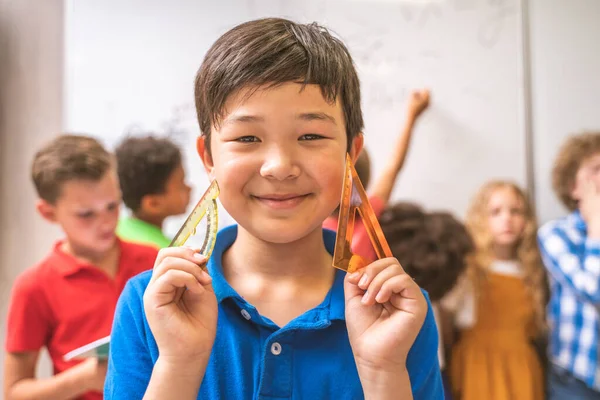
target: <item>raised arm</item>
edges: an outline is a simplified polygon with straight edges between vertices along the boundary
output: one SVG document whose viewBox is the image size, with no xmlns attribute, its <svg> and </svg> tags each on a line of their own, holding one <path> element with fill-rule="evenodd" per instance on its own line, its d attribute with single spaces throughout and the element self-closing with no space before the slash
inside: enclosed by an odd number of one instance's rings
<svg viewBox="0 0 600 400">
<path fill-rule="evenodd" d="M 429 90 L 421 90 L 411 92 L 407 109 L 407 113 L 404 125 L 397 140 L 392 154 L 388 162 L 381 173 L 375 180 L 369 194 L 382 200 L 385 204 L 389 201 L 396 179 L 404 164 L 408 151 L 414 127 L 417 120 L 424 110 L 428 108 L 430 96 Z"/>
</svg>

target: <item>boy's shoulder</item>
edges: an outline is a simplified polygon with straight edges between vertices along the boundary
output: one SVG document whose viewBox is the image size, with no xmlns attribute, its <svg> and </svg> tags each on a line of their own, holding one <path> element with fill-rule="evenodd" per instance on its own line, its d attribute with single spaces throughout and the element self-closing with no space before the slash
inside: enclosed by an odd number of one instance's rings
<svg viewBox="0 0 600 400">
<path fill-rule="evenodd" d="M 158 249 L 155 247 L 147 244 L 137 243 L 125 240 L 121 240 L 121 244 L 122 252 L 124 253 L 140 259 L 145 259 L 150 258 L 155 259 L 158 253 Z"/>
<path fill-rule="evenodd" d="M 116 231 L 118 236 L 123 240 L 133 243 L 141 244 L 157 248 L 169 247 L 170 241 L 159 228 L 133 217 L 124 217 L 119 220 Z"/>
<path fill-rule="evenodd" d="M 151 279 L 153 270 L 151 269 L 142 272 L 128 280 L 128 281 L 122 295 L 124 297 L 136 297 L 141 299 Z"/>
<path fill-rule="evenodd" d="M 557 232 L 562 231 L 567 231 L 575 229 L 585 224 L 583 220 L 577 211 L 576 211 L 561 217 L 548 221 L 541 226 L 538 231 L 538 237 L 542 239 L 550 237 Z"/>
<path fill-rule="evenodd" d="M 18 290 L 33 294 L 32 293 L 43 290 L 48 285 L 43 282 L 54 282 L 61 274 L 59 258 L 56 253 L 58 244 L 55 244 L 50 252 L 48 252 L 44 258 L 35 264 L 28 267 L 19 274 L 17 276 L 13 284 L 13 290 Z"/>
<path fill-rule="evenodd" d="M 141 273 L 150 270 L 151 272 L 158 254 L 158 249 L 152 246 L 144 244 L 135 243 L 123 240 L 120 240 L 121 252 L 121 263 L 126 269 L 126 273 L 129 277 L 133 277 Z"/>
</svg>

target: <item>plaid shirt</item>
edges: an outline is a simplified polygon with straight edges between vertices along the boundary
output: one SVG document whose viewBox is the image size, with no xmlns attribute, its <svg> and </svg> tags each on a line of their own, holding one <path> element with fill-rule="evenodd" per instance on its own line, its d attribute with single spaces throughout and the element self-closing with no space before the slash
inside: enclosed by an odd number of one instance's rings
<svg viewBox="0 0 600 400">
<path fill-rule="evenodd" d="M 586 225 L 579 212 L 574 212 L 566 217 L 545 224 L 538 232 L 538 238 L 543 261 L 549 273 L 551 296 L 547 311 L 550 327 L 550 359 L 553 364 L 567 371 L 595 390 L 600 391 L 599 337 L 600 283 L 600 240 L 588 239 Z"/>
</svg>

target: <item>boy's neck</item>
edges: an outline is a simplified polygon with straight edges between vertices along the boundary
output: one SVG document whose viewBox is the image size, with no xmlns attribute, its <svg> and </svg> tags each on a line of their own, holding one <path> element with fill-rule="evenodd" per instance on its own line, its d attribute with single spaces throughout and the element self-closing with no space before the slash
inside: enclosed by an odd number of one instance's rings
<svg viewBox="0 0 600 400">
<path fill-rule="evenodd" d="M 138 219 L 152 225 L 158 227 L 162 232 L 162 228 L 165 218 L 166 217 L 154 215 L 148 215 L 141 211 L 138 212 L 134 213 L 133 212 L 133 216 Z"/>
<path fill-rule="evenodd" d="M 335 277 L 335 270 L 332 266 L 332 257 L 326 250 L 323 239 L 323 234 L 320 228 L 303 238 L 293 243 L 281 244 L 268 243 L 254 237 L 242 228 L 238 226 L 238 235 L 235 242 L 223 256 L 223 267 L 225 278 L 235 291 L 250 303 L 254 305 L 260 313 L 270 319 L 279 326 L 284 326 L 291 320 L 322 303 L 333 284 Z"/>
<path fill-rule="evenodd" d="M 118 241 L 116 240 L 109 250 L 104 252 L 95 252 L 75 247 L 67 238 L 61 247 L 62 251 L 72 256 L 81 263 L 89 264 L 99 268 L 108 274 L 109 276 L 114 277 L 117 271 L 120 254 L 120 247 Z"/>
<path fill-rule="evenodd" d="M 322 230 L 320 228 L 296 242 L 283 244 L 268 243 L 253 236 L 242 228 L 238 226 L 238 235 L 235 242 L 225 253 L 223 257 L 223 265 L 225 276 L 250 276 L 267 281 L 275 281 L 288 280 L 299 281 L 328 280 L 333 277 L 332 257 L 325 247 Z"/>
</svg>

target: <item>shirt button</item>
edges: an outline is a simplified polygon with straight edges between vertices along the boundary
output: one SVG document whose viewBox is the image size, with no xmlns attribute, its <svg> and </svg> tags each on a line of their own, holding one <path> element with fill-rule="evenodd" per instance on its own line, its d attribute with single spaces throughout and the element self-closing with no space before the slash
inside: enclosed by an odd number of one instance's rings
<svg viewBox="0 0 600 400">
<path fill-rule="evenodd" d="M 243 309 L 241 310 L 241 314 L 246 320 L 250 320 L 251 318 L 251 316 L 247 310 Z"/>
<path fill-rule="evenodd" d="M 282 350 L 282 349 L 281 345 L 277 342 L 274 342 L 271 346 L 271 353 L 276 356 L 280 354 Z"/>
</svg>

